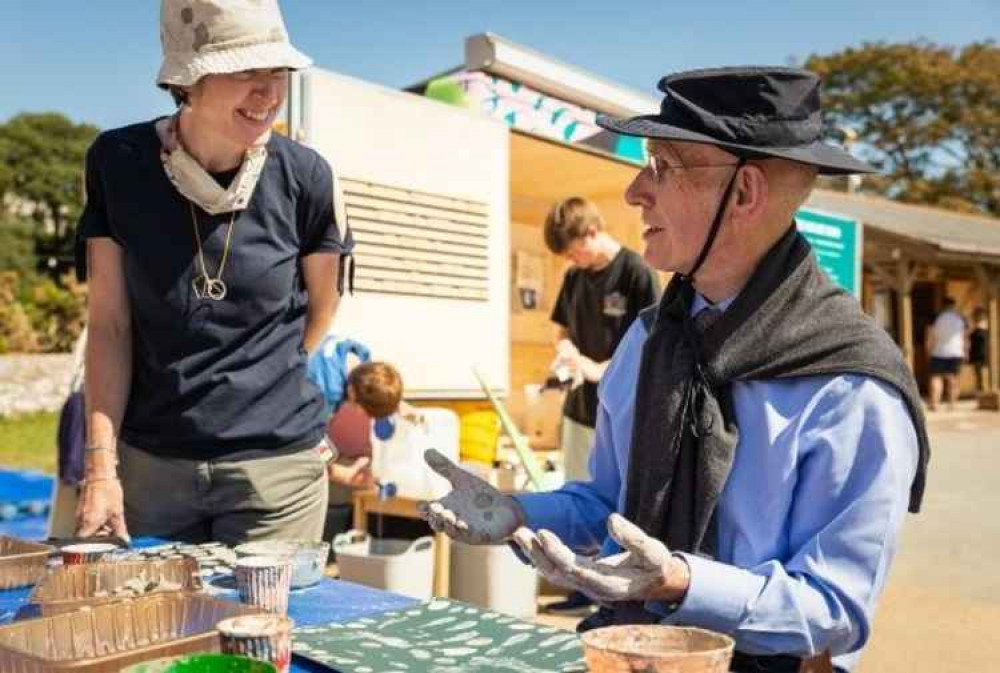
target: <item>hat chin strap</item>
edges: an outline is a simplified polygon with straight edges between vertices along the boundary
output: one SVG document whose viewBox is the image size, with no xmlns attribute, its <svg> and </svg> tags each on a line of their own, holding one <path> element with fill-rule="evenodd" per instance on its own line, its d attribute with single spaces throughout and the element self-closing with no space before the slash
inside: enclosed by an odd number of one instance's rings
<svg viewBox="0 0 1000 673">
<path fill-rule="evenodd" d="M 727 210 L 728 202 L 735 184 L 735 181 L 740 169 L 746 164 L 746 159 L 741 157 L 735 165 L 735 170 L 728 183 L 723 196 L 719 205 L 710 230 L 699 255 L 691 270 L 686 274 L 682 274 L 682 278 L 693 285 L 695 274 L 705 262 L 712 248 Z"/>
</svg>

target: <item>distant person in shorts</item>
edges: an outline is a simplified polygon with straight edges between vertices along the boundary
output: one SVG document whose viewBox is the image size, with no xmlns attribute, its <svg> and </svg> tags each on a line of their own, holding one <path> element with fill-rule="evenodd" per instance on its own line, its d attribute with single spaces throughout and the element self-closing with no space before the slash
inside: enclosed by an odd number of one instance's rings
<svg viewBox="0 0 1000 673">
<path fill-rule="evenodd" d="M 967 321 L 957 310 L 955 300 L 949 297 L 944 300 L 944 307 L 935 320 L 928 334 L 928 350 L 931 354 L 930 365 L 930 400 L 929 409 L 933 411 L 938 409 L 942 398 L 943 389 L 947 388 L 948 407 L 953 410 L 958 397 L 959 384 L 958 376 L 966 355 L 966 341 Z"/>
</svg>

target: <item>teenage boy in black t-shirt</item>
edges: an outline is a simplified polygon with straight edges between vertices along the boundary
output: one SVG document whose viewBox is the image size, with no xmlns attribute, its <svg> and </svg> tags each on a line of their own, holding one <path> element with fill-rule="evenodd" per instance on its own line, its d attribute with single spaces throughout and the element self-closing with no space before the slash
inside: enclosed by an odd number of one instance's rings
<svg viewBox="0 0 1000 673">
<path fill-rule="evenodd" d="M 551 318 L 556 327 L 555 338 L 558 365 L 567 367 L 579 383 L 569 390 L 564 404 L 560 435 L 566 481 L 589 480 L 588 461 L 594 438 L 597 412 L 597 386 L 617 345 L 638 313 L 658 299 L 660 289 L 657 276 L 643 261 L 639 254 L 623 246 L 604 230 L 603 219 L 594 204 L 576 195 L 555 205 L 547 216 L 544 229 L 546 245 L 552 252 L 569 260 L 573 266 L 566 272 Z M 549 606 L 550 610 L 563 611 L 587 606 L 591 601 L 581 594 L 574 594 L 563 604 Z"/>
</svg>

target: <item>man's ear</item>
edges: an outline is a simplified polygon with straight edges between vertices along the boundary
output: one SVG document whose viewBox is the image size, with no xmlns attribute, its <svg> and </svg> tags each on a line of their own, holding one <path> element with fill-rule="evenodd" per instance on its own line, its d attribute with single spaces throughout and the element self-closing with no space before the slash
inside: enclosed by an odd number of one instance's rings
<svg viewBox="0 0 1000 673">
<path fill-rule="evenodd" d="M 768 185 L 766 175 L 762 167 L 749 163 L 741 168 L 737 177 L 731 206 L 734 210 L 734 215 L 743 218 L 752 217 L 761 213 L 766 209 L 768 197 Z"/>
</svg>

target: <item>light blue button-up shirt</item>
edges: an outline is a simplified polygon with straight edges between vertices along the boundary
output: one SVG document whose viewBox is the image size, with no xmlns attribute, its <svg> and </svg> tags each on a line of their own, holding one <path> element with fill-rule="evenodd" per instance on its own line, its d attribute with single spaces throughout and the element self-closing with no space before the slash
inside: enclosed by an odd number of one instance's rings
<svg viewBox="0 0 1000 673">
<path fill-rule="evenodd" d="M 754 654 L 789 654 L 806 657 L 831 649 L 836 666 L 850 671 L 868 639 L 877 602 L 896 551 L 899 530 L 908 508 L 910 487 L 917 467 L 918 440 L 904 401 L 894 388 L 861 374 L 732 383 L 732 396 L 740 433 L 734 463 L 716 511 L 717 560 L 684 554 L 692 573 L 686 599 L 672 611 L 662 604 L 650 602 L 646 607 L 662 615 L 664 623 L 702 627 L 734 636 L 739 651 Z M 599 386 L 599 407 L 595 441 L 590 460 L 591 482 L 571 482 L 555 492 L 518 495 L 532 529 L 549 529 L 578 551 L 594 550 L 607 538 L 606 521 L 611 512 L 623 512 L 640 357 L 648 332 L 637 319 L 621 342 Z M 698 296 L 691 310 L 696 313 L 706 302 Z"/>
</svg>

